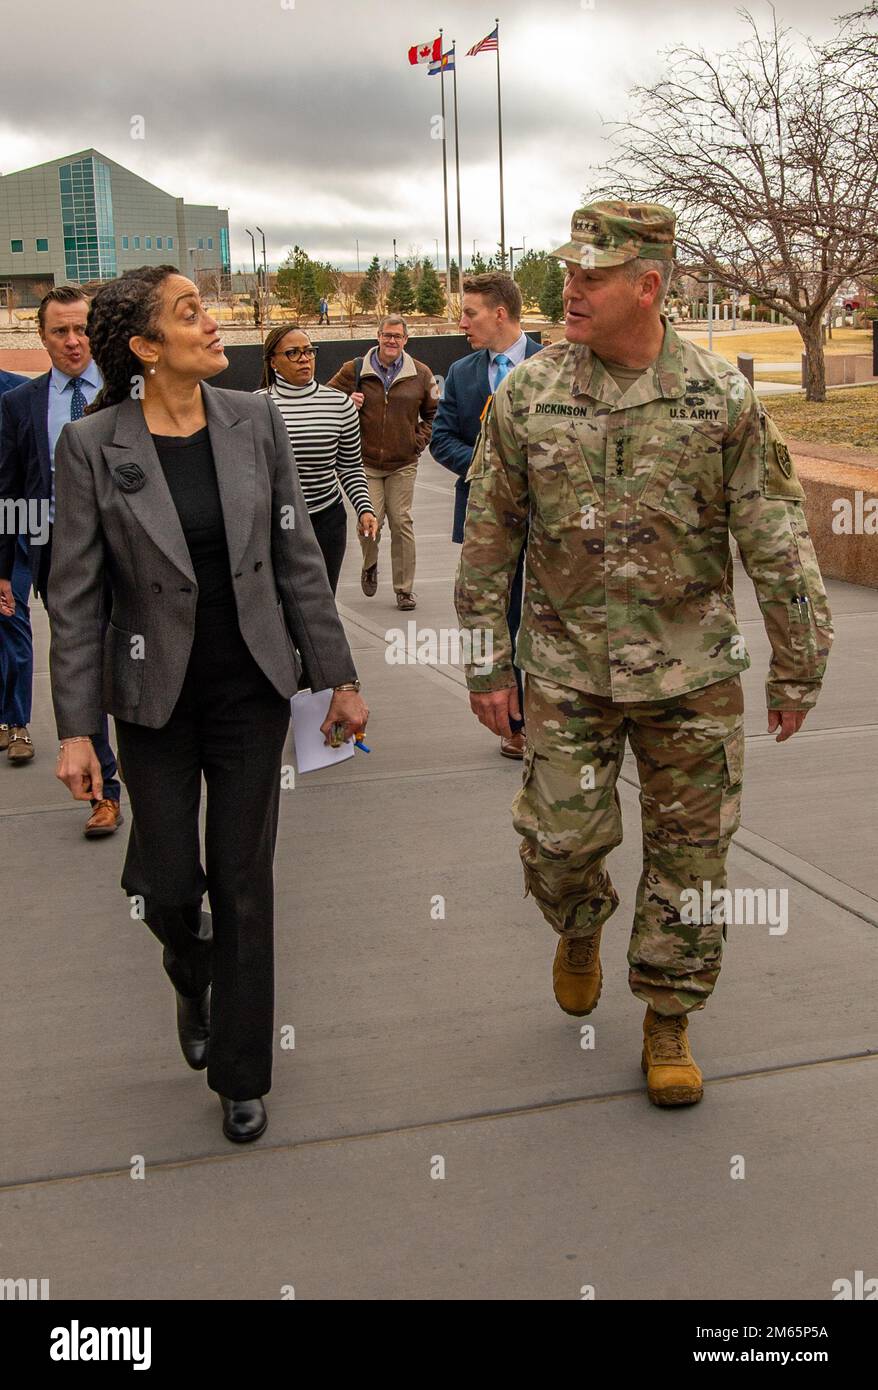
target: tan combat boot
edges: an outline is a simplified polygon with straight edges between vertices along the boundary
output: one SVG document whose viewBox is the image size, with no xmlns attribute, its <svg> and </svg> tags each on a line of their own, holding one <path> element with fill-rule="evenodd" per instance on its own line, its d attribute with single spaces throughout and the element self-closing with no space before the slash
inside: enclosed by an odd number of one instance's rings
<svg viewBox="0 0 878 1390">
<path fill-rule="evenodd" d="M 687 1036 L 688 1022 L 686 1015 L 666 1016 L 658 1014 L 648 1005 L 643 1027 L 642 1071 L 647 1075 L 648 1097 L 657 1106 L 673 1106 L 693 1104 L 701 1100 L 703 1095 L 702 1074 L 692 1057 Z"/>
<path fill-rule="evenodd" d="M 597 1005 L 602 987 L 602 971 L 599 952 L 602 927 L 585 938 L 573 938 L 563 937 L 559 940 L 553 966 L 553 986 L 556 1000 L 563 1011 L 577 1017 L 589 1014 Z"/>
</svg>

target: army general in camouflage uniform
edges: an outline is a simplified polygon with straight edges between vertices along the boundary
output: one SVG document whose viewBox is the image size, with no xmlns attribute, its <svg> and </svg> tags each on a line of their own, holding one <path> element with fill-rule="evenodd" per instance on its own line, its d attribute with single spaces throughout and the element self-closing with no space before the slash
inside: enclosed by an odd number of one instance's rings
<svg viewBox="0 0 878 1390">
<path fill-rule="evenodd" d="M 704 1007 L 719 975 L 723 938 L 721 922 L 691 921 L 680 904 L 725 886 L 725 860 L 739 822 L 744 743 L 740 673 L 750 662 L 734 616 L 730 532 L 755 587 L 772 650 L 767 686 L 768 726 L 781 742 L 795 733 L 817 698 L 832 636 L 830 615 L 790 453 L 744 377 L 722 358 L 682 340 L 660 311 L 673 263 L 674 214 L 663 207 L 607 201 L 576 211 L 569 241 L 551 254 L 565 262 L 565 339 L 520 365 L 499 386 L 473 456 L 467 522 L 454 598 L 462 627 L 492 632 L 494 662 L 490 673 L 467 666 L 471 705 L 481 721 L 496 734 L 509 734 L 509 715 L 519 716 L 505 616 L 508 588 L 529 519 L 526 581 L 517 662 L 527 675 L 524 701 L 528 742 L 521 788 L 512 805 L 527 889 L 559 936 L 553 972 L 556 998 L 564 1010 L 581 1017 L 595 1008 L 601 988 L 600 933 L 619 902 L 604 863 L 623 835 L 616 782 L 627 738 L 638 761 L 645 855 L 628 955 L 630 987 L 647 1005 L 642 1059 L 650 1099 L 661 1105 L 692 1104 L 702 1096 L 702 1076 L 688 1049 L 687 1014 Z"/>
</svg>

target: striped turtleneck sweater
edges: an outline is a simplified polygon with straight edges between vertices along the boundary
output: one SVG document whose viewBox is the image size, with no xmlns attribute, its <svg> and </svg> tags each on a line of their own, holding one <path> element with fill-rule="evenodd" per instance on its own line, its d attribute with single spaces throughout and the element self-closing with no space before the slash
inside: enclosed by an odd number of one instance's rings
<svg viewBox="0 0 878 1390">
<path fill-rule="evenodd" d="M 276 376 L 268 392 L 282 415 L 292 446 L 298 474 L 309 514 L 321 512 L 341 500 L 341 485 L 359 517 L 373 509 L 362 463 L 358 412 L 349 396 L 340 391 L 320 384 L 315 380 L 303 387 L 295 387 Z"/>
</svg>

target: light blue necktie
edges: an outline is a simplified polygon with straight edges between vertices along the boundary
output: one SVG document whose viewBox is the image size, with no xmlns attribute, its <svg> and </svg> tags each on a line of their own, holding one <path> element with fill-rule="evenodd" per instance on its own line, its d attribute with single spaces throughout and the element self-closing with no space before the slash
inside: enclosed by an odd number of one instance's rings
<svg viewBox="0 0 878 1390">
<path fill-rule="evenodd" d="M 510 358 L 504 353 L 495 355 L 494 364 L 498 370 L 495 380 L 495 390 L 506 376 L 512 368 L 513 364 Z"/>
<path fill-rule="evenodd" d="M 72 392 L 70 416 L 71 422 L 83 418 L 85 407 L 87 403 L 79 378 L 74 378 L 72 385 Z"/>
</svg>

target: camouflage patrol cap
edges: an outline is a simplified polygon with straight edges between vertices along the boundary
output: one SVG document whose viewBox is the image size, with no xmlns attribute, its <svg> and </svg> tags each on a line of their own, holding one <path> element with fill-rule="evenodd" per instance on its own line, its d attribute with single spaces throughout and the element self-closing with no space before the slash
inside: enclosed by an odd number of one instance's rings
<svg viewBox="0 0 878 1390">
<path fill-rule="evenodd" d="M 576 262 L 584 268 L 598 268 L 617 265 L 639 257 L 661 260 L 672 260 L 674 256 L 675 213 L 660 205 L 613 200 L 594 203 L 576 210 L 572 216 L 570 241 L 549 253 L 553 258 Z"/>
</svg>

